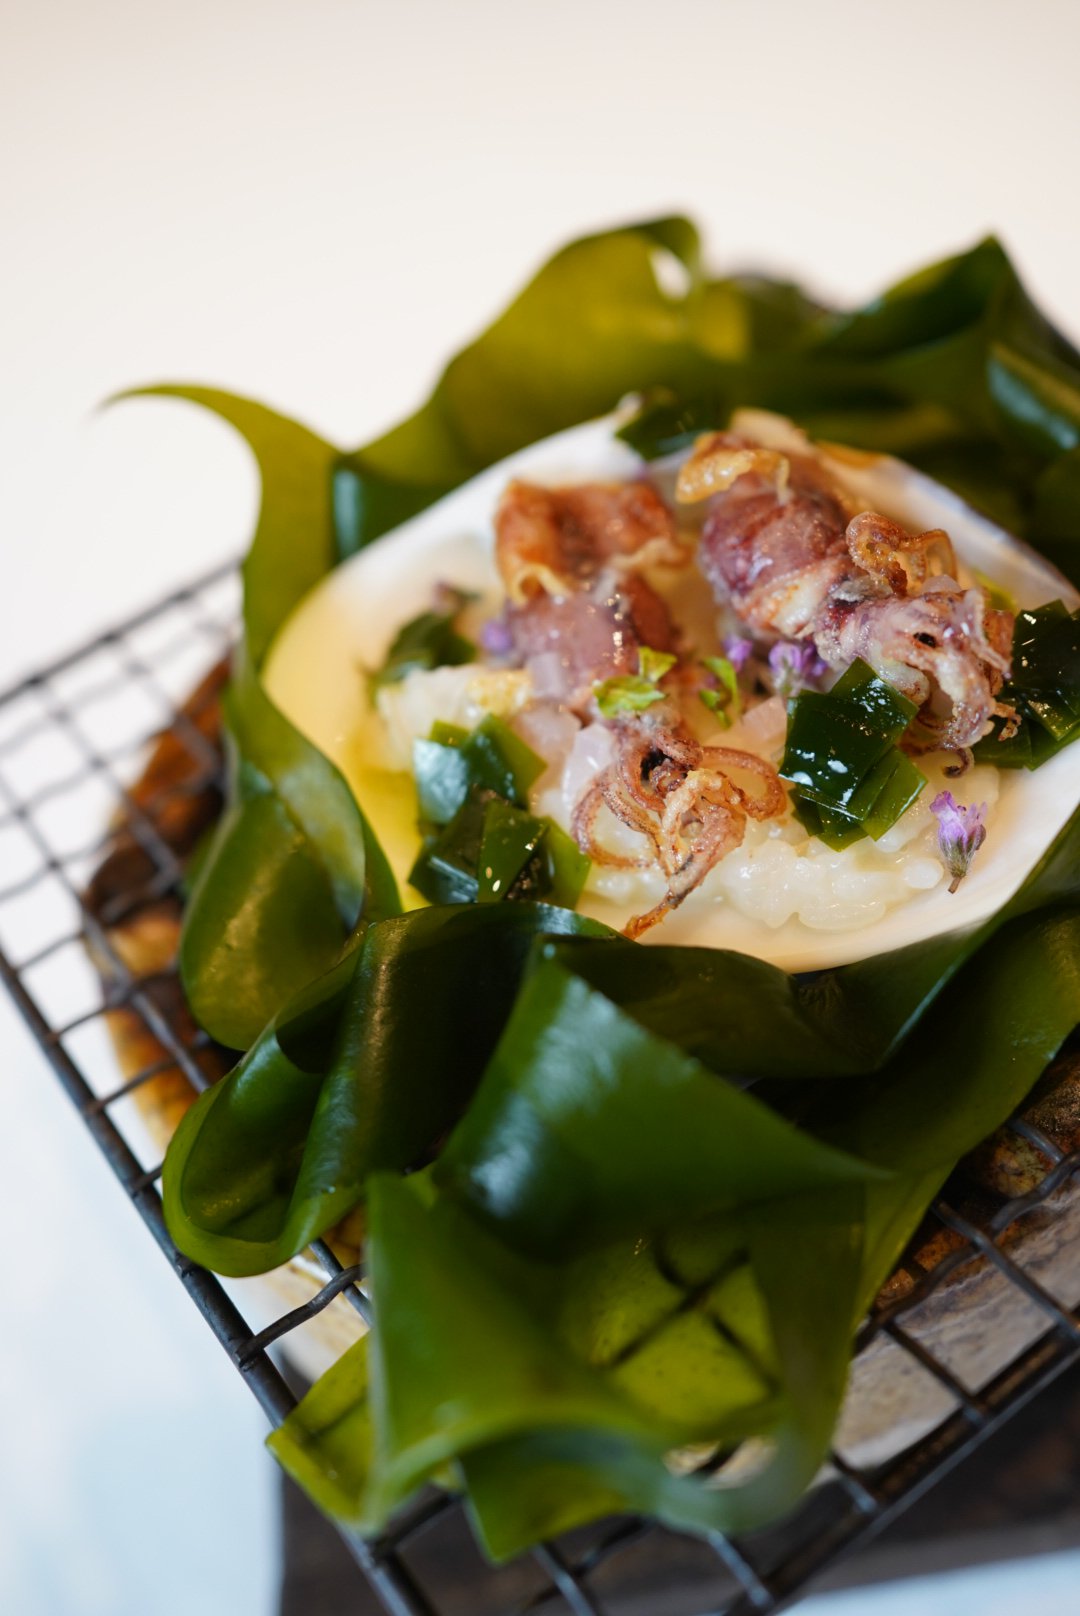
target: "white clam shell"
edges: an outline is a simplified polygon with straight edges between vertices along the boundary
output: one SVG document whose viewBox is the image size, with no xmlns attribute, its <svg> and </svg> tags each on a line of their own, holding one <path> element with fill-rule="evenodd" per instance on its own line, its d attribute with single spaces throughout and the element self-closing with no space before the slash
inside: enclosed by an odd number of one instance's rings
<svg viewBox="0 0 1080 1616">
<path fill-rule="evenodd" d="M 381 729 L 368 708 L 361 669 L 379 666 L 399 625 L 428 607 L 434 583 L 443 579 L 481 594 L 486 607 L 497 610 L 502 594 L 494 567 L 492 517 L 499 495 L 512 476 L 552 483 L 631 477 L 642 468 L 638 456 L 612 436 L 620 417 L 612 416 L 568 430 L 507 458 L 346 562 L 322 580 L 289 617 L 264 669 L 268 691 L 293 722 L 340 767 L 371 819 L 410 901 L 405 879 L 417 848 L 411 780 L 380 767 Z M 685 905 L 646 935 L 646 941 L 704 945 L 747 952 L 789 970 L 817 969 L 905 946 L 922 939 L 976 925 L 1007 902 L 1080 802 L 1080 744 L 1068 748 L 1034 774 L 1004 771 L 990 838 L 956 895 L 939 883 L 856 930 L 818 932 L 795 918 L 769 929 L 722 901 Z M 1061 597 L 1073 608 L 1080 597 L 1045 560 L 968 507 L 958 496 L 895 459 L 823 449 L 823 459 L 864 508 L 876 508 L 915 529 L 946 528 L 963 563 L 995 580 L 1026 607 Z M 805 439 L 789 421 L 757 411 L 743 411 L 733 423 L 774 447 L 805 447 Z M 589 893 L 581 907 L 609 924 L 622 927 L 634 907 Z"/>
</svg>

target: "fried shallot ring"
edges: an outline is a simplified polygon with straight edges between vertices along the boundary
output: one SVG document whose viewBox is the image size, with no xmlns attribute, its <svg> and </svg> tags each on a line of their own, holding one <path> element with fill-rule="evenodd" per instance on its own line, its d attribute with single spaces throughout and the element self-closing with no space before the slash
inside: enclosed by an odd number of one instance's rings
<svg viewBox="0 0 1080 1616">
<path fill-rule="evenodd" d="M 900 524 L 876 512 L 864 511 L 850 520 L 845 533 L 847 548 L 853 562 L 871 577 L 881 582 L 894 594 L 901 597 L 920 590 L 934 571 L 933 564 L 935 553 L 939 564 L 935 573 L 955 576 L 955 558 L 951 542 L 945 530 L 935 529 L 918 534 L 910 533 Z"/>
<path fill-rule="evenodd" d="M 730 433 L 710 433 L 698 438 L 690 455 L 680 469 L 676 484 L 676 500 L 682 504 L 696 503 L 729 489 L 738 479 L 753 473 L 774 487 L 780 503 L 785 499 L 791 465 L 787 457 L 775 450 L 749 445 Z"/>
<path fill-rule="evenodd" d="M 654 863 L 658 848 L 654 828 L 646 813 L 628 798 L 619 780 L 614 766 L 608 766 L 580 798 L 574 809 L 571 821 L 571 831 L 579 847 L 597 864 L 608 868 L 631 869 L 647 869 Z M 653 844 L 654 855 L 627 856 L 605 847 L 596 839 L 595 822 L 600 808 L 606 805 L 618 820 L 646 837 Z"/>
<path fill-rule="evenodd" d="M 616 732 L 616 758 L 580 797 L 572 816 L 572 830 L 580 848 L 601 867 L 638 870 L 658 864 L 668 883 L 664 898 L 644 915 L 634 916 L 623 930 L 626 936 L 637 939 L 681 903 L 723 856 L 742 844 L 747 818 L 763 820 L 781 813 L 787 805 L 784 788 L 774 767 L 759 756 L 733 748 L 705 747 L 670 724 L 634 716 L 619 723 Z M 596 818 L 604 805 L 618 821 L 646 839 L 652 854 L 631 856 L 606 847 L 596 835 Z M 749 791 L 730 777 L 730 769 L 751 773 L 764 788 L 759 792 Z"/>
<path fill-rule="evenodd" d="M 728 747 L 706 747 L 701 758 L 711 769 L 722 771 L 735 768 L 757 776 L 764 788 L 761 795 L 756 797 L 739 788 L 743 810 L 755 820 L 766 820 L 784 812 L 787 805 L 786 792 L 775 767 L 759 755 Z"/>
</svg>

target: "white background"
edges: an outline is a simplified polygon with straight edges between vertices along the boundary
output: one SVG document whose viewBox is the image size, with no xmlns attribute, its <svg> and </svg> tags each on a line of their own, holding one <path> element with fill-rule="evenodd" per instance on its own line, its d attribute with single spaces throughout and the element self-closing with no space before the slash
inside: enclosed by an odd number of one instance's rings
<svg viewBox="0 0 1080 1616">
<path fill-rule="evenodd" d="M 1076 223 L 1080 9 L 1065 0 L 939 0 L 876 8 L 860 0 L 590 0 L 457 0 L 188 0 L 182 5 L 133 0 L 0 0 L 0 685 L 243 546 L 255 505 L 254 479 L 244 451 L 222 430 L 179 405 L 131 404 L 97 413 L 104 396 L 142 381 L 196 379 L 252 393 L 346 444 L 361 441 L 416 403 L 448 353 L 483 324 L 562 239 L 625 218 L 685 207 L 703 223 L 716 265 L 790 270 L 824 294 L 858 299 L 912 266 L 998 229 L 1045 307 L 1080 335 L 1080 231 Z M 0 1247 L 5 1273 L 0 1369 L 6 1412 L 0 1463 L 0 1607 L 21 1616 L 269 1613 L 274 1572 L 271 1479 L 258 1412 L 101 1166 L 8 1006 L 0 1007 Z M 1001 1611 L 1010 1588 L 998 1578 L 883 1596 L 880 1610 Z M 1068 1561 L 1024 1575 L 1026 1602 L 1055 1604 L 1048 1579 Z"/>
</svg>

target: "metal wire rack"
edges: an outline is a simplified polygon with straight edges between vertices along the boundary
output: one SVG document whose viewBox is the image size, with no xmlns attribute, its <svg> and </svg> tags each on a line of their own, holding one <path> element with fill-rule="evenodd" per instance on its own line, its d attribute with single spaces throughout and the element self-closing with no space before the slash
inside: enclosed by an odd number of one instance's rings
<svg viewBox="0 0 1080 1616">
<path fill-rule="evenodd" d="M 116 925 L 177 897 L 184 865 L 168 827 L 175 799 L 201 792 L 211 807 L 219 799 L 221 759 L 213 733 L 190 698 L 193 686 L 229 649 L 237 614 L 238 581 L 231 566 L 179 592 L 0 696 L 0 974 L 91 1133 L 188 1294 L 275 1426 L 296 1402 L 271 1353 L 323 1309 L 348 1305 L 368 1316 L 362 1268 L 343 1265 L 324 1241 L 311 1252 L 324 1280 L 302 1304 L 258 1327 L 215 1277 L 181 1256 L 168 1237 L 157 1186 L 160 1173 L 132 1105 L 136 1090 L 167 1073 L 204 1088 L 215 1052 L 184 1013 L 171 960 L 150 972 L 133 967 L 116 943 Z M 787 1605 L 835 1557 L 878 1532 L 1080 1356 L 1080 1227 L 1070 1231 L 1070 1183 L 1080 1167 L 1080 1132 L 1063 1144 L 1023 1115 L 1010 1126 L 1030 1168 L 1021 1197 L 958 1203 L 951 1185 L 935 1205 L 918 1255 L 910 1255 L 859 1337 L 854 1379 L 857 1401 L 861 1365 L 878 1361 L 876 1385 L 922 1387 L 869 1442 L 839 1438 L 831 1466 L 800 1509 L 778 1527 L 737 1540 L 683 1538 L 646 1520 L 622 1518 L 537 1548 L 531 1557 L 496 1571 L 480 1564 L 456 1500 L 432 1490 L 375 1542 L 347 1536 L 348 1546 L 383 1607 L 394 1616 L 522 1616 L 533 1611 L 598 1616 L 757 1616 Z M 123 1009 L 142 1026 L 155 1057 L 120 1082 L 107 1019 Z M 163 733 L 171 734 L 188 758 L 182 779 L 139 791 L 149 745 Z M 1010 1322 L 996 1357 L 941 1328 L 942 1317 L 985 1317 Z M 130 880 L 103 905 L 92 887 L 105 859 L 125 852 Z"/>
</svg>

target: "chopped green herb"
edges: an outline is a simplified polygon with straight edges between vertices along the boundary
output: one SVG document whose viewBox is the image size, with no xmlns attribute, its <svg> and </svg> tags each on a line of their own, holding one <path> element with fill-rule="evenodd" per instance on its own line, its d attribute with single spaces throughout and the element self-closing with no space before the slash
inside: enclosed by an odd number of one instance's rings
<svg viewBox="0 0 1080 1616">
<path fill-rule="evenodd" d="M 675 665 L 677 658 L 674 654 L 659 652 L 647 646 L 642 646 L 639 651 L 639 667 L 642 677 L 654 684 L 659 682 L 668 671 Z"/>
<path fill-rule="evenodd" d="M 664 699 L 664 692 L 658 688 L 659 682 L 677 661 L 676 656 L 643 646 L 639 650 L 639 674 L 618 676 L 601 681 L 594 686 L 594 695 L 602 718 L 613 718 L 621 713 L 641 711 Z"/>
<path fill-rule="evenodd" d="M 724 728 L 730 727 L 733 720 L 741 715 L 742 703 L 735 666 L 728 658 L 719 656 L 702 658 L 703 666 L 720 681 L 720 689 L 703 689 L 699 693 L 702 703 L 719 718 Z"/>
<path fill-rule="evenodd" d="M 664 699 L 664 692 L 646 680 L 636 676 L 629 675 L 606 680 L 594 687 L 595 700 L 602 717 L 613 718 L 622 713 L 642 711 Z"/>
</svg>

